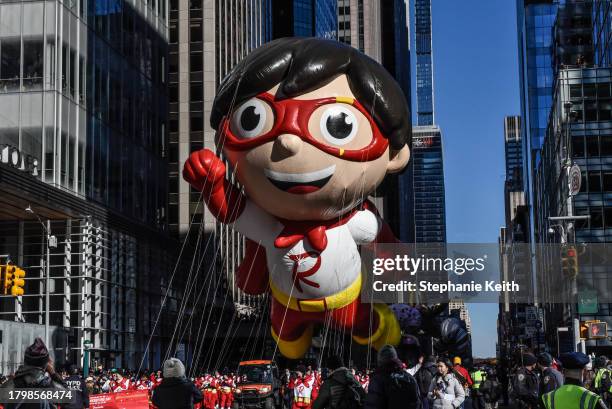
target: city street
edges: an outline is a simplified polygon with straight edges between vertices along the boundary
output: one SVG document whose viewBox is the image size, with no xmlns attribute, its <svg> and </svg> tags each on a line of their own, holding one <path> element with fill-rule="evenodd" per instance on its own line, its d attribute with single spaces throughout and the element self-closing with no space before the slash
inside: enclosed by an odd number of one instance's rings
<svg viewBox="0 0 612 409">
<path fill-rule="evenodd" d="M 0 0 L 0 409 L 606 409 L 612 405 L 612 132 L 612 0 L 199 0 Z"/>
</svg>

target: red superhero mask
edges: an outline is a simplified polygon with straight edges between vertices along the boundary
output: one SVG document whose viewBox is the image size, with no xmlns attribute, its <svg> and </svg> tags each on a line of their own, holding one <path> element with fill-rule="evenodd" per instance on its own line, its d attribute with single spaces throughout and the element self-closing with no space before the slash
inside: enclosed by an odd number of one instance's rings
<svg viewBox="0 0 612 409">
<path fill-rule="evenodd" d="M 228 149 L 237 151 L 248 150 L 274 140 L 281 134 L 293 134 L 322 151 L 334 156 L 351 161 L 363 162 L 377 159 L 384 154 L 388 146 L 388 139 L 384 137 L 372 117 L 367 111 L 357 100 L 347 97 L 332 97 L 308 100 L 287 99 L 283 100 L 276 100 L 274 96 L 264 91 L 255 98 L 266 102 L 272 109 L 274 113 L 274 124 L 268 132 L 250 137 L 241 137 L 233 132 L 230 123 L 230 118 L 226 116 L 222 120 L 219 133 L 220 143 L 225 145 Z M 344 149 L 340 147 L 328 145 L 312 136 L 308 128 L 308 124 L 311 116 L 316 109 L 324 105 L 338 103 L 351 105 L 363 114 L 368 121 L 372 130 L 372 139 L 368 145 L 359 149 Z"/>
</svg>

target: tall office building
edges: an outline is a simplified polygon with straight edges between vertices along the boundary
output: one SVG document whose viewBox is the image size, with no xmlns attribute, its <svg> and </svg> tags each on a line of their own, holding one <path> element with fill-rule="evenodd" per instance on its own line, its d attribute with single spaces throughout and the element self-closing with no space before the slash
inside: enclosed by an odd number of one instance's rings
<svg viewBox="0 0 612 409">
<path fill-rule="evenodd" d="M 504 140 L 505 162 L 504 196 L 505 208 L 505 226 L 507 229 L 508 239 L 510 243 L 518 242 L 523 243 L 525 241 L 528 225 L 527 220 L 529 214 L 524 214 L 526 210 L 525 192 L 523 188 L 523 165 L 525 159 L 523 155 L 521 116 L 508 116 L 504 118 Z"/>
<path fill-rule="evenodd" d="M 380 31 L 381 63 L 391 74 L 399 84 L 403 91 L 409 104 L 411 100 L 410 45 L 409 8 L 407 0 L 394 0 L 380 3 Z M 384 198 L 378 207 L 398 238 L 403 241 L 410 242 L 413 235 L 413 223 L 412 210 L 413 206 L 412 183 L 412 171 L 409 165 L 400 175 L 388 175 L 381 190 L 385 192 Z"/>
<path fill-rule="evenodd" d="M 612 17 L 609 0 L 588 2 L 567 0 L 558 5 L 550 51 L 554 77 L 553 97 L 539 160 L 532 172 L 533 184 L 534 236 L 540 243 L 558 243 L 564 241 L 582 243 L 609 243 L 612 239 L 612 202 L 609 198 L 612 188 L 612 167 L 608 164 L 612 157 L 612 108 L 609 102 L 612 95 L 612 77 L 610 73 L 610 46 L 608 25 Z M 612 315 L 608 304 L 601 301 L 589 303 L 582 302 L 546 305 L 547 321 L 559 322 L 571 328 L 579 320 L 600 320 L 609 322 Z M 576 281 L 575 291 L 582 297 L 604 285 L 598 278 L 611 273 L 607 265 L 596 265 L 596 258 L 579 257 L 579 277 Z M 538 266 L 538 289 L 542 296 L 569 292 L 572 280 L 550 280 L 550 274 L 555 274 L 560 263 L 558 253 L 550 256 L 554 263 L 544 263 Z M 548 345 L 559 345 L 560 351 L 586 347 L 586 352 L 606 353 L 611 345 L 607 337 L 602 340 L 589 339 L 583 345 L 573 338 L 561 344 L 554 329 L 547 328 Z M 582 174 L 581 189 L 572 197 L 569 192 L 568 166 L 578 165 Z M 575 220 L 570 230 L 568 223 L 561 230 L 559 223 L 550 221 L 550 217 L 590 215 L 589 220 Z"/>
<path fill-rule="evenodd" d="M 434 102 L 433 79 L 432 31 L 432 23 L 431 0 L 415 0 L 415 43 L 416 59 L 417 109 L 417 125 L 421 126 L 434 125 Z"/>
<path fill-rule="evenodd" d="M 448 311 L 451 316 L 456 316 L 464 321 L 467 331 L 470 336 L 472 335 L 471 326 L 471 320 L 467 306 L 464 301 L 465 300 L 459 299 L 451 299 L 448 304 Z"/>
<path fill-rule="evenodd" d="M 294 36 L 315 37 L 337 40 L 338 17 L 337 12 L 337 0 L 271 0 L 272 14 L 272 37 L 276 38 Z"/>
<path fill-rule="evenodd" d="M 553 85 L 553 67 L 551 51 L 553 35 L 553 27 L 556 17 L 559 0 L 516 0 L 517 10 L 518 59 L 519 65 L 520 95 L 523 143 L 523 187 L 526 202 L 531 203 L 533 182 L 532 174 L 539 161 L 540 153 L 546 130 L 549 113 L 552 105 Z M 533 207 L 529 209 L 528 241 L 534 241 L 532 226 L 533 220 Z"/>
<path fill-rule="evenodd" d="M 175 242 L 167 236 L 167 68 L 167 2 L 131 0 L 63 2 L 53 1 L 19 1 L 0 4 L 0 252 L 26 271 L 25 295 L 0 299 L 0 330 L 5 335 L 0 352 L 0 372 L 13 372 L 23 356 L 23 348 L 35 335 L 43 336 L 47 310 L 50 328 L 49 345 L 57 363 L 80 363 L 85 342 L 92 341 L 92 362 L 109 367 L 139 368 L 143 357 L 142 367 L 158 368 L 182 299 L 182 276 L 171 280 L 175 259 Z M 167 292 L 167 309 L 160 313 L 162 298 Z"/>
<path fill-rule="evenodd" d="M 338 4 L 338 41 L 348 44 L 371 57 L 377 61 L 381 62 L 381 17 L 380 2 L 373 0 L 337 0 Z"/>
<path fill-rule="evenodd" d="M 506 181 L 513 185 L 514 189 L 522 190 L 523 160 L 521 129 L 521 116 L 509 116 L 504 118 L 504 139 L 505 161 L 505 167 Z"/>
<path fill-rule="evenodd" d="M 413 182 L 415 239 L 415 243 L 446 243 L 446 233 L 445 199 L 442 140 L 441 130 L 436 126 L 418 126 L 413 128 L 413 150 L 411 160 L 413 164 L 414 175 Z"/>
<path fill-rule="evenodd" d="M 194 264 L 188 284 L 197 289 L 187 295 L 200 312 L 197 319 L 181 321 L 180 329 L 196 337 L 194 365 L 200 368 L 212 365 L 212 360 L 230 347 L 217 339 L 223 325 L 225 331 L 232 331 L 241 343 L 250 332 L 249 323 L 235 318 L 237 309 L 241 314 L 255 312 L 259 300 L 243 295 L 234 284 L 234 274 L 243 256 L 243 241 L 240 235 L 227 226 L 218 223 L 208 211 L 200 196 L 182 177 L 183 166 L 190 153 L 206 148 L 216 151 L 214 139 L 215 131 L 209 124 L 210 114 L 217 87 L 228 72 L 247 54 L 271 38 L 271 0 L 260 0 L 241 2 L 226 0 L 169 0 L 169 39 L 168 78 L 169 108 L 168 127 L 169 131 L 168 152 L 170 171 L 168 219 L 170 232 L 186 243 L 182 258 Z M 240 349 L 236 344 L 230 346 L 235 350 Z"/>
<path fill-rule="evenodd" d="M 419 243 L 445 243 L 446 239 L 445 195 L 443 165 L 443 144 L 441 130 L 434 122 L 433 60 L 431 0 L 415 0 L 414 6 L 415 16 L 416 86 L 417 116 L 417 126 L 413 128 L 413 141 L 412 158 L 407 172 L 412 178 L 412 209 L 407 209 L 407 213 L 414 219 L 412 226 L 403 226 L 403 240 Z"/>
<path fill-rule="evenodd" d="M 527 255 L 528 247 L 526 243 L 528 236 L 528 214 L 523 187 L 523 166 L 524 158 L 523 154 L 521 116 L 507 116 L 504 121 L 505 178 L 504 183 L 505 225 L 501 228 L 499 237 L 500 253 L 501 279 L 507 281 L 517 280 L 522 283 L 531 283 L 531 265 L 524 260 L 530 260 Z M 500 294 L 498 322 L 498 355 L 505 363 L 508 356 L 512 355 L 514 346 L 518 344 L 527 345 L 535 350 L 539 348 L 543 341 L 540 336 L 537 321 L 541 320 L 542 311 L 538 307 L 517 302 L 517 294 L 507 291 Z M 526 289 L 520 296 L 526 295 Z"/>
</svg>

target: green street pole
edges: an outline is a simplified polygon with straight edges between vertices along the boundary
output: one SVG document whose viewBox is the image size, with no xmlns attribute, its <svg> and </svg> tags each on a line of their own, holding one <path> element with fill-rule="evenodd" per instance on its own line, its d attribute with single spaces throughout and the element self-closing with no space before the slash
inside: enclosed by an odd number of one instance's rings
<svg viewBox="0 0 612 409">
<path fill-rule="evenodd" d="M 83 373 L 83 377 L 86 378 L 88 377 L 89 371 L 89 350 L 87 349 L 86 348 L 84 352 Z"/>
</svg>

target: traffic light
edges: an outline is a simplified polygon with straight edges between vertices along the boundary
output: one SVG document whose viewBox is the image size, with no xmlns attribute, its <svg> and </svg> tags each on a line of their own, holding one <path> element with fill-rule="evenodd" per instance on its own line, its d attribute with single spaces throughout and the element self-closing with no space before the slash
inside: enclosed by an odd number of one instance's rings
<svg viewBox="0 0 612 409">
<path fill-rule="evenodd" d="M 576 248 L 573 246 L 563 246 L 561 252 L 561 266 L 563 274 L 570 278 L 576 278 L 578 274 L 578 256 Z"/>
<path fill-rule="evenodd" d="M 13 282 L 13 277 L 14 271 L 16 267 L 9 264 L 8 264 L 4 266 L 3 287 L 3 294 L 6 295 L 8 294 Z"/>
<path fill-rule="evenodd" d="M 605 322 L 593 322 L 588 324 L 588 338 L 591 339 L 596 339 L 607 338 L 607 323 Z"/>
<path fill-rule="evenodd" d="M 580 321 L 580 338 L 583 339 L 587 339 L 589 336 L 589 327 L 586 322 Z"/>
<path fill-rule="evenodd" d="M 24 279 L 26 274 L 24 270 L 20 268 L 15 268 L 13 274 L 13 285 L 11 289 L 11 294 L 14 296 L 20 296 L 24 294 L 25 279 Z"/>
</svg>

